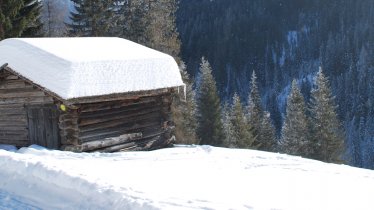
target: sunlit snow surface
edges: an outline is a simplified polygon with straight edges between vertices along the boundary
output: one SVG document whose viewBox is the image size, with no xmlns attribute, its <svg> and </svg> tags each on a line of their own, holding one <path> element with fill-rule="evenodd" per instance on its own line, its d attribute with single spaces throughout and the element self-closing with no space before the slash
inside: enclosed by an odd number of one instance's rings
<svg viewBox="0 0 374 210">
<path fill-rule="evenodd" d="M 0 66 L 7 63 L 10 68 L 27 79 L 65 99 L 69 99 L 94 96 L 99 96 L 120 93 L 136 92 L 183 86 L 183 84 L 177 63 L 171 56 L 124 39 L 111 37 L 68 37 L 64 38 L 18 38 L 6 39 L 0 42 Z"/>
<path fill-rule="evenodd" d="M 76 153 L 46 150 L 35 146 L 14 151 L 0 150 L 0 209 L 39 209 L 374 209 L 372 198 L 374 194 L 374 171 L 359 169 L 342 165 L 326 164 L 321 162 L 285 155 L 248 150 L 225 149 L 206 146 L 182 146 L 149 152 L 137 152 L 108 154 L 92 153 Z"/>
</svg>

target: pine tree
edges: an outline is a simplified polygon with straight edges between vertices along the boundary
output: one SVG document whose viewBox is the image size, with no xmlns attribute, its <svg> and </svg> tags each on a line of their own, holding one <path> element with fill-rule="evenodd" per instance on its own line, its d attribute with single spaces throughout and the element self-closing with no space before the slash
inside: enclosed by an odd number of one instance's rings
<svg viewBox="0 0 374 210">
<path fill-rule="evenodd" d="M 277 150 L 277 145 L 276 134 L 275 129 L 271 122 L 270 113 L 268 112 L 264 112 L 261 123 L 261 130 L 260 134 L 258 138 L 260 138 L 262 143 L 261 146 L 260 150 L 268 151 L 272 152 L 276 152 Z"/>
<path fill-rule="evenodd" d="M 43 0 L 42 3 L 43 4 L 42 9 L 41 19 L 44 25 L 43 30 L 44 35 L 48 37 L 59 37 L 66 36 L 67 30 L 67 28 L 65 22 L 65 13 L 69 10 L 68 5 L 65 6 L 61 1 L 51 0 Z"/>
<path fill-rule="evenodd" d="M 328 162 L 333 162 L 338 163 L 342 162 L 342 156 L 344 145 L 344 134 L 340 122 L 336 113 L 336 109 L 337 107 L 334 102 L 334 97 L 330 89 L 328 79 L 323 73 L 321 67 L 317 74 L 315 86 L 312 91 L 311 108 L 313 130 L 315 141 L 317 142 L 316 147 L 316 153 L 315 155 L 317 159 Z"/>
<path fill-rule="evenodd" d="M 41 11 L 42 5 L 40 1 L 36 0 L 24 0 L 24 5 L 20 12 L 20 17 L 26 18 L 25 25 L 25 29 L 22 34 L 23 37 L 36 37 L 41 36 L 43 35 L 42 30 L 43 26 L 41 20 Z"/>
<path fill-rule="evenodd" d="M 149 5 L 146 1 L 130 0 L 123 0 L 118 12 L 119 17 L 118 22 L 119 29 L 117 34 L 119 36 L 135 42 L 144 45 L 148 45 L 148 40 L 147 29 L 149 24 L 148 21 L 149 9 Z"/>
<path fill-rule="evenodd" d="M 222 111 L 222 117 L 221 115 L 222 120 L 225 138 L 223 145 L 224 146 L 230 148 L 236 148 L 237 146 L 235 142 L 233 140 L 233 130 L 230 116 L 231 112 L 231 108 L 228 102 L 226 101 L 223 106 Z"/>
<path fill-rule="evenodd" d="M 3 39 L 13 37 L 33 37 L 43 35 L 41 30 L 42 26 L 40 19 L 40 15 L 41 5 L 40 1 L 34 0 L 3 0 L 0 4 L 0 40 Z"/>
<path fill-rule="evenodd" d="M 173 56 L 179 63 L 180 44 L 179 35 L 176 28 L 176 22 L 177 0 L 158 0 L 156 1 L 148 1 L 149 5 L 149 13 L 147 17 L 147 21 L 148 25 L 146 33 L 148 37 L 148 43 L 145 44 L 152 48 Z"/>
<path fill-rule="evenodd" d="M 67 24 L 69 29 L 68 32 L 70 36 L 109 36 L 114 29 L 112 28 L 116 25 L 117 19 L 115 11 L 116 5 L 114 0 L 72 0 L 76 11 L 70 13 L 72 22 Z"/>
<path fill-rule="evenodd" d="M 257 84 L 257 77 L 255 73 L 255 71 L 253 71 L 251 78 L 251 83 L 250 92 L 248 100 L 248 119 L 249 123 L 253 128 L 253 134 L 256 138 L 256 141 L 253 143 L 260 149 L 261 149 L 263 142 L 261 141 L 264 141 L 260 138 L 262 115 L 263 115 L 261 103 L 261 99 Z"/>
<path fill-rule="evenodd" d="M 184 96 L 177 95 L 174 99 L 172 106 L 173 120 L 176 126 L 175 133 L 177 143 L 184 144 L 197 144 L 198 142 L 196 134 L 196 129 L 197 125 L 196 118 L 196 109 L 195 92 L 193 89 L 193 80 L 191 80 L 189 75 L 186 70 L 184 63 L 180 64 L 180 70 L 183 80 L 186 85 L 186 97 L 184 101 Z"/>
<path fill-rule="evenodd" d="M 232 136 L 231 139 L 231 144 L 236 146 L 238 148 L 254 148 L 256 147 L 252 144 L 255 142 L 255 138 L 252 132 L 253 130 L 251 126 L 249 125 L 244 113 L 241 102 L 239 96 L 235 93 L 233 97 L 233 102 L 230 113 L 231 131 Z"/>
<path fill-rule="evenodd" d="M 196 101 L 197 105 L 197 121 L 198 125 L 197 130 L 197 135 L 200 140 L 200 144 L 206 144 L 216 146 L 222 146 L 225 138 L 223 131 L 223 127 L 221 119 L 221 110 L 220 101 L 217 90 L 216 83 L 213 77 L 211 67 L 208 61 L 202 58 L 199 75 L 200 76 L 200 80 L 198 84 L 197 91 Z"/>
<path fill-rule="evenodd" d="M 313 153 L 313 149 L 311 144 L 310 133 L 310 123 L 306 115 L 306 108 L 304 99 L 298 87 L 296 80 L 293 80 L 291 90 L 287 100 L 286 117 L 282 129 L 282 134 L 281 145 L 282 151 L 288 154 L 295 155 L 300 155 L 306 157 L 310 157 Z"/>
<path fill-rule="evenodd" d="M 161 0 L 153 1 L 147 0 L 143 1 L 133 0 L 122 0 L 121 8 L 118 13 L 119 17 L 117 22 L 118 26 L 121 30 L 116 34 L 119 36 L 171 55 L 180 63 L 179 53 L 180 55 L 180 45 L 179 34 L 176 29 L 176 20 L 177 0 Z"/>
</svg>

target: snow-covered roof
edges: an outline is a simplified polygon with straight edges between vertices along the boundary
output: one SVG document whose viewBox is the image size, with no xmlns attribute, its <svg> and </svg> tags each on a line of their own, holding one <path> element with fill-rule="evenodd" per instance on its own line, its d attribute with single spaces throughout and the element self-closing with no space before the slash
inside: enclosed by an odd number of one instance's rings
<svg viewBox="0 0 374 210">
<path fill-rule="evenodd" d="M 70 99 L 94 96 L 100 96 L 118 93 L 124 93 L 140 91 L 145 91 L 182 86 L 183 84 L 179 70 L 175 61 L 171 56 L 121 38 L 97 37 L 86 37 L 84 38 L 17 38 L 7 39 L 0 42 L 0 65 L 7 63 L 12 70 L 29 80 L 66 100 Z"/>
</svg>

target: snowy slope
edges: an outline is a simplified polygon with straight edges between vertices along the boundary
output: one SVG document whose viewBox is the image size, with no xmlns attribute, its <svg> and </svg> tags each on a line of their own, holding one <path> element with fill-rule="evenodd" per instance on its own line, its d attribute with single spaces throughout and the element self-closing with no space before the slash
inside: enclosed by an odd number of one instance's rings
<svg viewBox="0 0 374 210">
<path fill-rule="evenodd" d="M 31 209 L 373 209 L 372 196 L 374 192 L 374 171 L 359 169 L 341 165 L 327 164 L 291 156 L 248 150 L 239 150 L 218 148 L 207 146 L 185 146 L 149 152 L 138 152 L 107 154 L 92 153 L 84 154 L 46 150 L 35 146 L 21 149 L 15 152 L 0 150 L 0 209 L 24 209 L 26 205 Z"/>
</svg>

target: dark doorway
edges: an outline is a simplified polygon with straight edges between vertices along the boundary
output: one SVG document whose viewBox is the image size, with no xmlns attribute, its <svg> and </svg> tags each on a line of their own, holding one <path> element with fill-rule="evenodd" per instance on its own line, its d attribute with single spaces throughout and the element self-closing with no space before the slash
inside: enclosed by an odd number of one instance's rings
<svg viewBox="0 0 374 210">
<path fill-rule="evenodd" d="M 51 149 L 59 149 L 60 143 L 58 124 L 59 112 L 55 105 L 45 105 L 41 106 L 40 105 L 36 106 L 27 106 L 28 123 L 29 139 L 31 144 L 35 144 Z"/>
</svg>

